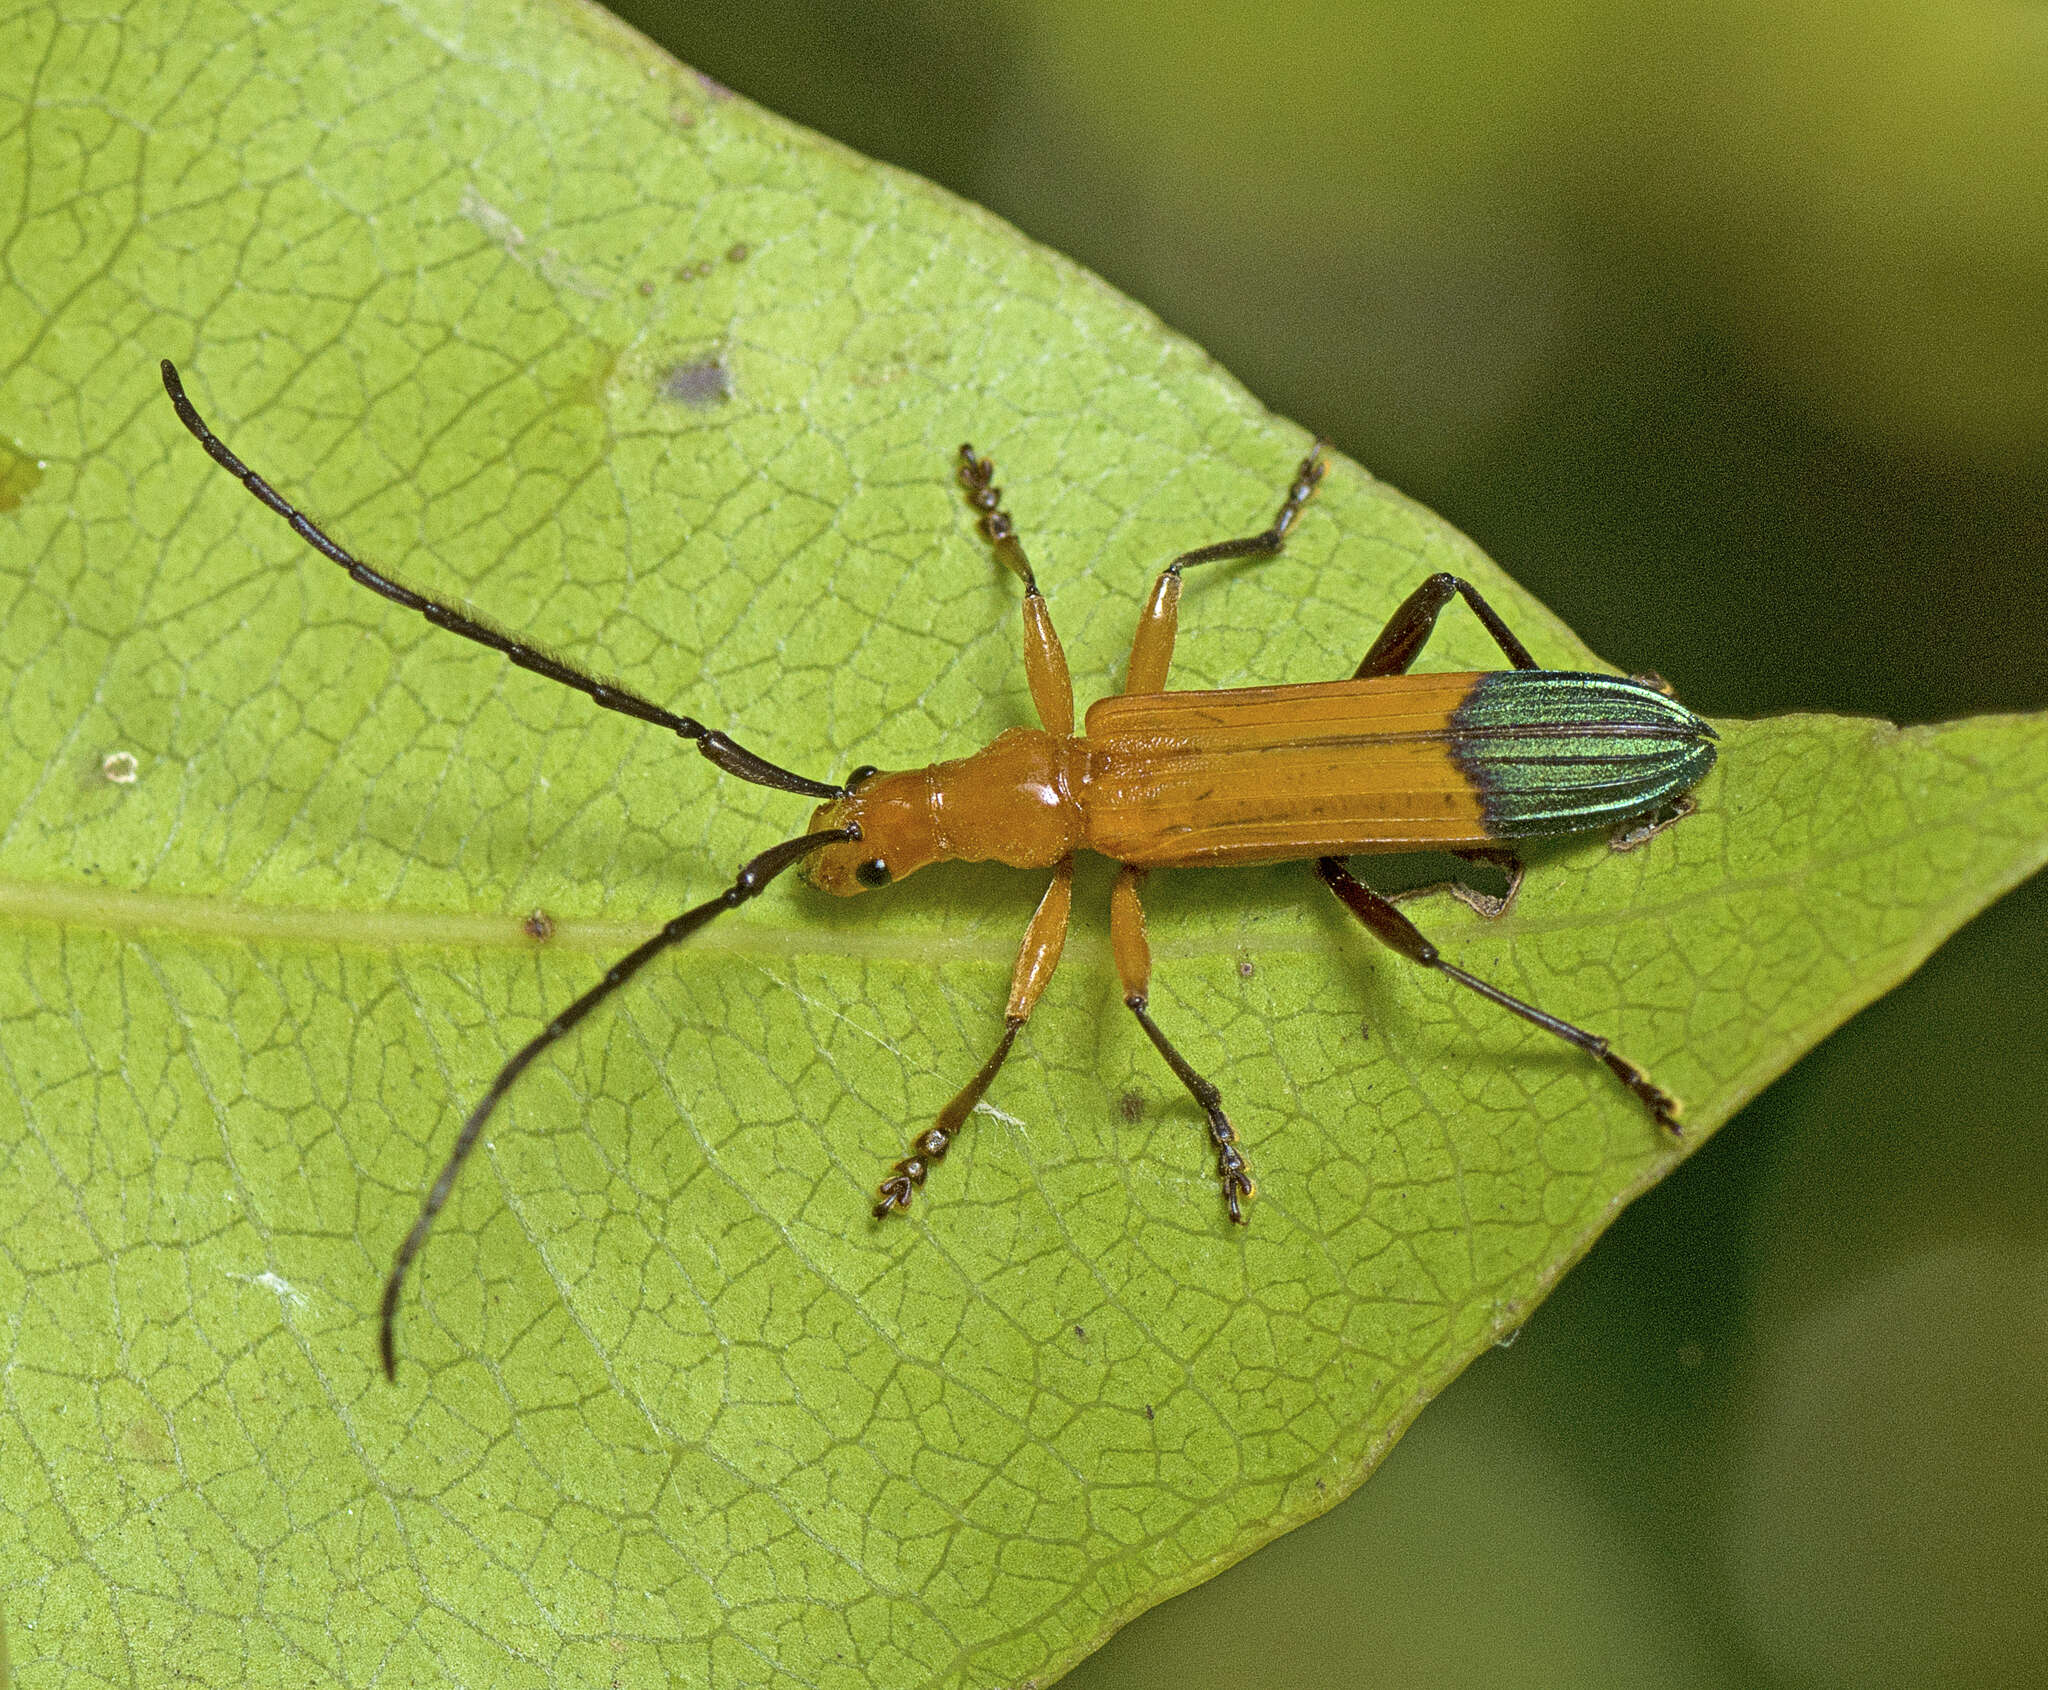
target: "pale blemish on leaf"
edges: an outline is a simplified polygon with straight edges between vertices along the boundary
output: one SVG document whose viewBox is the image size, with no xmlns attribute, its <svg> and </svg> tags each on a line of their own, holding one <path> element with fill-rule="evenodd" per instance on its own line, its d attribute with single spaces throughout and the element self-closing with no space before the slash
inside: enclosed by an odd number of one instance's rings
<svg viewBox="0 0 2048 1690">
<path fill-rule="evenodd" d="M 514 219 L 484 199 L 472 185 L 465 185 L 460 204 L 461 214 L 477 224 L 495 242 L 509 254 L 516 255 L 526 242 L 526 235 Z"/>
<path fill-rule="evenodd" d="M 589 276 L 554 245 L 529 256 L 525 251 L 529 237 L 513 217 L 484 198 L 473 185 L 465 184 L 459 206 L 460 214 L 476 224 L 505 254 L 533 267 L 554 286 L 590 299 L 608 299 L 612 291 Z"/>
<path fill-rule="evenodd" d="M 267 1270 L 254 1274 L 226 1274 L 229 1279 L 236 1279 L 273 1293 L 280 1301 L 292 1307 L 302 1309 L 308 1306 L 308 1298 L 288 1281 L 273 1271 Z"/>
<path fill-rule="evenodd" d="M 592 300 L 606 300 L 612 297 L 612 290 L 588 274 L 586 269 L 575 264 L 556 247 L 551 246 L 540 252 L 538 266 L 541 274 L 556 287 Z"/>
</svg>

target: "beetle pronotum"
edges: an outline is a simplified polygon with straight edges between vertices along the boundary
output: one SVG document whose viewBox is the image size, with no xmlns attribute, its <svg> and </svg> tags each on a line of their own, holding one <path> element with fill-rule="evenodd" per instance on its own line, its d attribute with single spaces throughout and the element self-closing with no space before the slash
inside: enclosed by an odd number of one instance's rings
<svg viewBox="0 0 2048 1690">
<path fill-rule="evenodd" d="M 468 613 L 413 590 L 352 556 L 251 470 L 205 425 L 167 359 L 161 376 L 181 421 L 211 456 L 311 546 L 373 591 L 609 708 L 681 735 L 720 769 L 746 781 L 820 800 L 809 831 L 753 857 L 721 895 L 684 912 L 614 964 L 509 1060 L 467 1118 L 386 1279 L 380 1319 L 381 1362 L 395 1379 L 395 1316 L 404 1280 L 492 1110 L 534 1060 L 653 959 L 801 862 L 812 884 L 839 896 L 887 885 L 936 860 L 990 861 L 1053 871 L 1018 952 L 1000 1036 L 992 1053 L 878 1185 L 876 1218 L 907 1208 L 1001 1068 L 1057 967 L 1067 929 L 1075 852 L 1089 848 L 1122 864 L 1111 898 L 1112 949 L 1128 1010 L 1206 1116 L 1226 1213 L 1240 1223 L 1254 1183 L 1218 1090 L 1180 1054 L 1148 1012 L 1150 959 L 1139 892 L 1152 869 L 1313 860 L 1318 876 L 1378 940 L 1600 1060 L 1666 1130 L 1676 1131 L 1677 1102 L 1599 1037 L 1554 1017 L 1449 964 L 1390 900 L 1356 880 L 1343 864 L 1349 854 L 1427 850 L 1481 852 L 1505 842 L 1641 821 L 1700 781 L 1714 763 L 1713 730 L 1650 680 L 1543 670 L 1472 585 L 1447 573 L 1429 576 L 1395 612 L 1347 681 L 1202 692 L 1166 692 L 1184 570 L 1204 563 L 1275 555 L 1325 473 L 1319 447 L 1302 461 L 1272 523 L 1259 533 L 1186 551 L 1161 572 L 1137 625 L 1123 693 L 1096 701 L 1077 736 L 1069 671 L 1049 613 L 987 460 L 963 444 L 956 473 L 996 559 L 1023 582 L 1025 672 L 1041 728 L 1009 730 L 970 757 L 892 773 L 864 766 L 836 785 L 769 764 L 720 732 L 594 677 Z M 1452 598 L 1462 597 L 1512 665 L 1507 671 L 1414 675 L 1407 672 Z"/>
</svg>

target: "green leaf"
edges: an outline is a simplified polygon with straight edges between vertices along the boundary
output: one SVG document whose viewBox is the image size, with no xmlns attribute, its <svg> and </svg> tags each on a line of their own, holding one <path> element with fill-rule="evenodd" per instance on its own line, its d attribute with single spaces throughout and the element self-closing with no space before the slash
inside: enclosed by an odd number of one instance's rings
<svg viewBox="0 0 2048 1690">
<path fill-rule="evenodd" d="M 1105 940 L 1106 865 L 1084 867 L 1068 959 L 995 1093 L 907 1222 L 867 1220 L 874 1180 L 989 1049 L 1035 877 L 954 867 L 846 906 L 786 883 L 663 963 L 521 1084 L 436 1237 L 405 1313 L 398 1389 L 374 1365 L 379 1282 L 463 1114 L 507 1057 L 619 953 L 806 818 L 803 802 L 722 781 L 694 755 L 357 590 L 204 460 L 163 401 L 154 360 L 169 354 L 228 441 L 362 553 L 822 776 L 955 754 L 1029 718 L 1014 585 L 990 564 L 948 475 L 960 439 L 994 452 L 1086 699 L 1114 686 L 1149 575 L 1172 552 L 1264 521 L 1306 441 L 1143 312 L 977 211 L 779 122 L 671 64 L 599 13 L 333 3 L 295 17 L 147 4 L 110 23 L 17 12 L 0 93 L 8 228 L 0 310 L 0 565 L 5 581 L 0 1085 L 0 1576 L 23 1680 L 1043 1684 L 1129 1616 L 1335 1502 L 1478 1349 L 1515 1326 L 1614 1213 L 1679 1159 L 1600 1069 L 1369 944 L 1300 867 L 1154 878 L 1155 1014 L 1226 1094 L 1262 1188 L 1248 1229 L 1223 1223 L 1198 1116 L 1121 1009 Z M 1542 852 L 1514 912 L 1490 924 L 1445 899 L 1411 906 L 1457 963 L 1604 1033 L 1690 1103 L 1685 1148 L 2048 852 L 2048 720 L 2009 717 L 1920 730 L 1798 717 L 1732 725 L 1697 816 L 1628 856 L 1593 838 Z M 1433 568 L 1472 575 L 1547 663 L 1590 661 L 1566 630 L 1435 518 L 1340 462 L 1279 561 L 1190 580 L 1177 685 L 1344 675 L 1394 604 Z M 1429 663 L 1488 666 L 1485 636 L 1453 612 Z"/>
</svg>

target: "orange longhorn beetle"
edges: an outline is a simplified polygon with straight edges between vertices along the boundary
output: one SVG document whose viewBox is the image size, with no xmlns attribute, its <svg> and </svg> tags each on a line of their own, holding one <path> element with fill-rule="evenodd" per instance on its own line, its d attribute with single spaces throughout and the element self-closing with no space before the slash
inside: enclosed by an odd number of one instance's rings
<svg viewBox="0 0 2048 1690">
<path fill-rule="evenodd" d="M 385 1282 L 379 1329 L 383 1368 L 395 1379 L 395 1317 L 404 1279 L 492 1110 L 532 1062 L 649 962 L 802 861 L 810 883 L 841 896 L 884 886 L 938 860 L 991 861 L 1053 872 L 1021 945 L 997 1047 L 878 1186 L 877 1219 L 908 1206 L 998 1072 L 1057 967 L 1069 920 L 1074 852 L 1085 847 L 1122 863 L 1111 898 L 1112 949 L 1127 1008 L 1206 1116 L 1227 1214 L 1240 1224 L 1254 1183 L 1217 1089 L 1188 1063 L 1148 1013 L 1150 960 L 1139 890 L 1151 869 L 1313 859 L 1320 877 L 1378 940 L 1601 1060 L 1664 1128 L 1676 1132 L 1677 1103 L 1601 1039 L 1450 965 L 1392 902 L 1351 876 L 1342 859 L 1351 854 L 1424 850 L 1482 852 L 1503 842 L 1644 820 L 1699 782 L 1714 763 L 1713 730 L 1651 679 L 1543 670 L 1472 585 L 1445 572 L 1429 576 L 1395 612 L 1348 681 L 1179 693 L 1165 691 L 1184 570 L 1207 562 L 1275 556 L 1324 474 L 1320 444 L 1301 464 L 1273 521 L 1263 532 L 1186 551 L 1161 572 L 1137 627 L 1123 693 L 1096 701 L 1076 736 L 1070 674 L 1047 608 L 987 460 L 963 444 L 957 474 L 996 558 L 1024 584 L 1024 666 L 1041 729 L 1007 731 L 973 756 L 902 772 L 857 768 L 842 786 L 810 779 L 758 758 L 722 733 L 583 672 L 479 618 L 410 589 L 346 552 L 246 465 L 199 418 L 168 359 L 161 375 L 182 424 L 249 492 L 361 585 L 608 708 L 678 733 L 727 774 L 819 800 L 810 831 L 752 858 L 724 893 L 681 914 L 620 960 L 509 1060 L 465 1122 Z M 1452 598 L 1463 597 L 1513 666 L 1497 673 L 1407 674 Z"/>
</svg>

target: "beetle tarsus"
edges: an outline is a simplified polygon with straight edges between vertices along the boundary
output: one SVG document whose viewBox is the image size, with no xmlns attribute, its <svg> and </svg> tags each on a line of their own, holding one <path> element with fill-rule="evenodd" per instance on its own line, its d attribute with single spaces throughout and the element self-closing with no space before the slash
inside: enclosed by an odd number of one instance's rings
<svg viewBox="0 0 2048 1690">
<path fill-rule="evenodd" d="M 1002 490 L 992 484 L 996 466 L 991 458 L 980 457 L 970 443 L 960 445 L 958 479 L 970 505 L 979 513 L 979 530 L 992 547 L 998 560 L 1020 577 L 1028 596 L 1040 591 L 1011 517 L 1001 503 Z"/>
<path fill-rule="evenodd" d="M 1681 794 L 1668 800 L 1657 809 L 1616 830 L 1609 839 L 1609 850 L 1618 853 L 1625 853 L 1639 848 L 1698 810 L 1698 801 L 1688 794 Z"/>
<path fill-rule="evenodd" d="M 934 1122 L 913 1141 L 906 1156 L 893 1165 L 890 1175 L 878 1186 L 878 1200 L 872 1212 L 878 1221 L 893 1211 L 907 1209 L 916 1191 L 921 1189 L 932 1167 L 943 1160 L 951 1143 L 977 1105 L 1005 1061 L 1026 1018 L 1020 1014 L 1006 1018 L 1004 1032 L 991 1056 L 939 1113 Z"/>
<path fill-rule="evenodd" d="M 878 1201 L 872 1211 L 878 1221 L 896 1210 L 907 1210 L 916 1191 L 922 1188 L 932 1166 L 943 1160 L 955 1131 L 942 1123 L 927 1129 L 913 1145 L 909 1155 L 895 1163 L 890 1174 L 878 1187 Z"/>
<path fill-rule="evenodd" d="M 1606 1041 L 1601 1041 L 1603 1047 L 1598 1053 L 1602 1061 L 1645 1106 L 1657 1124 L 1675 1139 L 1683 1138 L 1683 1128 L 1678 1118 L 1680 1107 L 1679 1100 L 1655 1084 L 1637 1067 L 1604 1046 Z"/>
<path fill-rule="evenodd" d="M 1241 1203 L 1255 1196 L 1255 1189 L 1231 1124 L 1219 1105 L 1205 1105 L 1213 1141 L 1217 1148 L 1217 1171 L 1224 1201 L 1231 1221 L 1240 1225 L 1247 1224 Z"/>
<path fill-rule="evenodd" d="M 907 1210 L 914 1194 L 922 1185 L 926 1170 L 921 1162 L 913 1158 L 907 1158 L 897 1163 L 891 1176 L 878 1186 L 878 1200 L 872 1210 L 875 1220 L 881 1220 L 897 1210 Z"/>
<path fill-rule="evenodd" d="M 1219 1147 L 1218 1173 L 1226 1209 L 1232 1222 L 1240 1225 L 1247 1224 L 1247 1218 L 1243 1211 L 1242 1202 L 1250 1200 L 1255 1194 L 1255 1187 L 1247 1172 L 1241 1155 L 1233 1143 Z"/>
<path fill-rule="evenodd" d="M 1318 438 L 1311 451 L 1297 467 L 1295 476 L 1270 526 L 1258 534 L 1212 543 L 1180 554 L 1167 565 L 1163 574 L 1178 578 L 1186 568 L 1212 562 L 1274 556 L 1281 551 L 1289 531 L 1314 494 L 1328 468 L 1323 456 L 1327 444 Z"/>
<path fill-rule="evenodd" d="M 1256 1193 L 1234 1129 L 1221 1105 L 1221 1095 L 1215 1085 L 1191 1067 L 1148 1014 L 1148 998 L 1141 992 L 1126 993 L 1125 1003 L 1153 1044 L 1204 1113 L 1217 1154 L 1217 1172 L 1225 1204 L 1232 1222 L 1245 1224 L 1242 1203 Z"/>
</svg>

